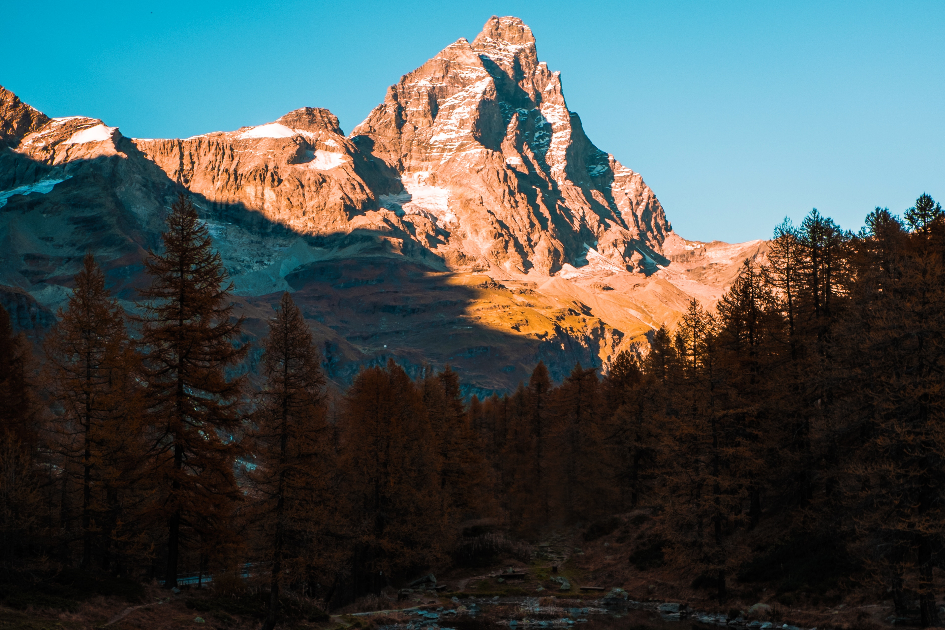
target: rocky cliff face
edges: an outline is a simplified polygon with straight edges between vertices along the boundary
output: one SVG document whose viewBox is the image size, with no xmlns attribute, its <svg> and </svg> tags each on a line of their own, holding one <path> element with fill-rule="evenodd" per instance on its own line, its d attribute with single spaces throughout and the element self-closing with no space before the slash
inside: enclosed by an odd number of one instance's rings
<svg viewBox="0 0 945 630">
<path fill-rule="evenodd" d="M 0 148 L 5 144 L 15 146 L 26 135 L 40 128 L 49 121 L 48 117 L 26 104 L 22 103 L 16 95 L 0 86 Z"/>
<path fill-rule="evenodd" d="M 137 147 L 173 180 L 202 196 L 209 204 L 218 206 L 240 204 L 300 233 L 321 234 L 349 231 L 363 225 L 381 224 L 383 219 L 365 221 L 365 213 L 377 207 L 376 196 L 401 189 L 398 174 L 371 155 L 361 152 L 354 142 L 345 137 L 335 116 L 325 109 L 303 108 L 292 112 L 271 123 L 230 132 L 216 132 L 182 140 L 135 140 Z"/>
<path fill-rule="evenodd" d="M 533 33 L 518 18 L 491 18 L 473 42 L 461 38 L 390 88 L 384 101 L 347 137 L 328 110 L 305 107 L 264 125 L 171 140 L 130 139 L 100 120 L 78 116 L 49 119 L 0 86 L 0 286 L 0 299 L 15 311 L 20 327 L 41 330 L 70 294 L 71 278 L 91 249 L 106 271 L 111 288 L 132 312 L 137 288 L 146 283 L 141 262 L 148 249 L 158 249 L 166 211 L 180 190 L 189 193 L 200 211 L 234 283 L 240 312 L 246 317 L 248 335 L 261 335 L 282 290 L 292 292 L 323 345 L 326 372 L 339 383 L 349 380 L 360 366 L 394 358 L 410 369 L 452 364 L 471 391 L 482 393 L 513 388 L 540 359 L 561 379 L 577 362 L 600 367 L 661 324 L 673 324 L 693 296 L 709 306 L 734 278 L 744 257 L 763 259 L 766 245 L 761 241 L 734 245 L 688 241 L 674 233 L 657 198 L 639 176 L 588 140 L 577 114 L 567 109 L 560 76 L 538 60 Z"/>
<path fill-rule="evenodd" d="M 472 43 L 462 38 L 389 89 L 385 99 L 353 133 L 353 137 L 401 174 L 405 193 L 381 197 L 380 204 L 406 217 L 421 215 L 435 223 L 436 248 L 454 269 L 503 270 L 513 275 L 533 272 L 546 276 L 560 271 L 565 264 L 580 265 L 590 249 L 626 270 L 644 270 L 671 229 L 659 201 L 638 175 L 595 146 L 584 133 L 578 115 L 567 108 L 559 75 L 538 60 L 535 41 L 529 28 L 515 17 L 492 18 Z"/>
</svg>

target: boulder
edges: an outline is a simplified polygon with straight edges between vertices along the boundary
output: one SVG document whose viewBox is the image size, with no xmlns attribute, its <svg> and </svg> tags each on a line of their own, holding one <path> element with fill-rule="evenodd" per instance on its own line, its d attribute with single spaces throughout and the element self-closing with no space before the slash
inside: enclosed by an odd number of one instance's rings
<svg viewBox="0 0 945 630">
<path fill-rule="evenodd" d="M 606 596 L 601 599 L 601 602 L 604 607 L 610 610 L 625 610 L 628 606 L 628 593 L 624 590 L 618 587 L 612 589 Z"/>
<path fill-rule="evenodd" d="M 678 620 L 683 618 L 688 612 L 688 608 L 686 604 L 676 603 L 663 603 L 658 606 L 658 611 L 663 618 L 667 620 Z"/>
</svg>

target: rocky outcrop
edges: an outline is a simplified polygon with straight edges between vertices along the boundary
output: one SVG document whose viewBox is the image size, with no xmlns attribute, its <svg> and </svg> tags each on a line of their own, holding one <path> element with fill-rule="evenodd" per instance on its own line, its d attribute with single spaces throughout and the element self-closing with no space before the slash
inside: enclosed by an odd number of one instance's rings
<svg viewBox="0 0 945 630">
<path fill-rule="evenodd" d="M 0 86 L 0 148 L 5 145 L 15 146 L 26 135 L 40 128 L 49 121 L 48 117 L 21 101 L 16 95 Z"/>
<path fill-rule="evenodd" d="M 271 123 L 230 132 L 216 132 L 181 140 L 135 140 L 136 146 L 174 181 L 199 194 L 211 208 L 237 204 L 304 234 L 328 234 L 365 227 L 391 231 L 393 214 L 377 215 L 377 195 L 401 190 L 398 176 L 386 164 L 363 152 L 343 134 L 334 115 L 325 109 L 303 108 L 292 112 Z"/>
</svg>

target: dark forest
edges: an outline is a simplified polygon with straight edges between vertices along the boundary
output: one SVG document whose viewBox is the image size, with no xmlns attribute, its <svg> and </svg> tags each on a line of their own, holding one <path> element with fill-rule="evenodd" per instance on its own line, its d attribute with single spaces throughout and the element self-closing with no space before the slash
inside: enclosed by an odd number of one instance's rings
<svg viewBox="0 0 945 630">
<path fill-rule="evenodd" d="M 0 598 L 7 605 L 50 576 L 62 573 L 177 588 L 182 576 L 251 583 L 265 600 L 267 629 L 281 621 L 287 600 L 331 612 L 360 597 L 403 586 L 431 569 L 476 565 L 564 528 L 599 529 L 630 514 L 648 526 L 637 554 L 648 550 L 655 563 L 693 578 L 721 606 L 752 582 L 764 582 L 771 563 L 805 562 L 833 588 L 861 589 L 893 604 L 897 614 L 929 627 L 942 621 L 936 604 L 945 558 L 945 214 L 926 194 L 900 217 L 877 207 L 855 234 L 814 210 L 797 227 L 787 221 L 775 229 L 765 266 L 748 262 L 713 311 L 693 302 L 675 329 L 659 328 L 633 350 L 615 356 L 603 374 L 577 365 L 563 382 L 553 383 L 541 362 L 516 391 L 504 396 L 464 399 L 456 371 L 430 368 L 414 379 L 395 363 L 362 369 L 345 392 L 330 387 L 322 372 L 319 344 L 287 292 L 271 320 L 258 373 L 249 378 L 239 368 L 248 352 L 223 266 L 192 204 L 181 195 L 168 217 L 163 252 L 151 254 L 146 264 L 151 286 L 140 293 L 136 315 L 126 314 L 112 296 L 91 252 L 75 280 L 75 290 L 53 329 L 35 344 L 13 330 L 8 314 L 0 308 L 0 560 L 4 575 Z M 808 580 L 792 587 L 799 597 L 812 597 L 824 585 Z"/>
</svg>

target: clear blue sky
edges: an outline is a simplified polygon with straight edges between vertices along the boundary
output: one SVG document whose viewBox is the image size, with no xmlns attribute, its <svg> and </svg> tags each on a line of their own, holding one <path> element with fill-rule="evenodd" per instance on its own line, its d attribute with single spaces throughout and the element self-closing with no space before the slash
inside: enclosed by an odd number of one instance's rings
<svg viewBox="0 0 945 630">
<path fill-rule="evenodd" d="M 460 37 L 473 38 L 490 15 L 517 15 L 530 25 L 537 38 L 539 57 L 561 72 L 569 107 L 580 114 L 590 139 L 643 176 L 663 203 L 677 232 L 690 239 L 739 241 L 767 237 L 785 215 L 798 220 L 813 207 L 854 230 L 877 204 L 901 214 L 924 191 L 945 202 L 945 1 L 726 1 L 674 2 L 667 0 L 573 2 L 468 0 L 464 2 L 375 1 L 165 2 L 12 2 L 3 8 L 4 33 L 0 40 L 0 83 L 49 116 L 87 115 L 99 118 L 131 137 L 181 137 L 263 123 L 301 106 L 328 107 L 348 133 L 384 96 L 386 87 Z"/>
</svg>

